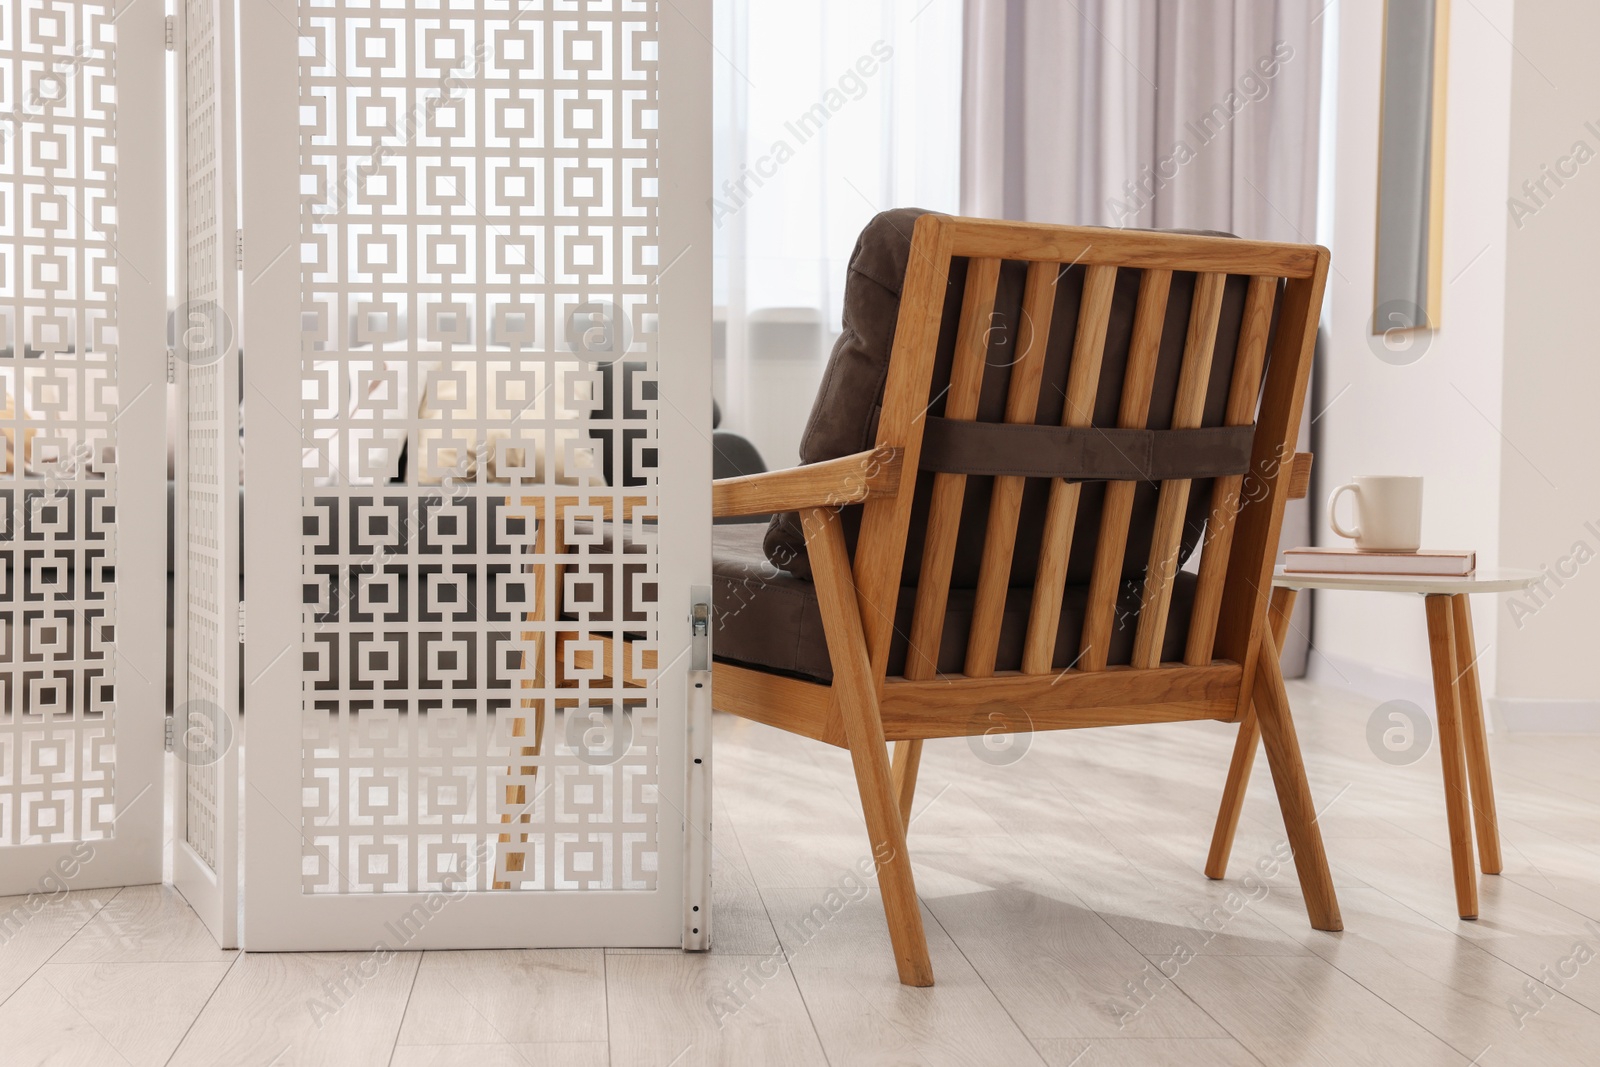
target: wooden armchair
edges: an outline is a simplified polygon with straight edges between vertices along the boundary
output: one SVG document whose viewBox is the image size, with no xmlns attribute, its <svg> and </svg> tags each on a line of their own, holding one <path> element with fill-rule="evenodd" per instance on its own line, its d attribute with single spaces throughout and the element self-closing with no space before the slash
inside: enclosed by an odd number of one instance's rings
<svg viewBox="0 0 1600 1067">
<path fill-rule="evenodd" d="M 901 211 L 878 216 L 858 244 L 846 295 L 845 323 L 801 450 L 807 466 L 714 483 L 714 515 L 797 512 L 804 550 L 785 545 L 783 515 L 770 528 L 718 525 L 714 543 L 717 606 L 715 707 L 850 750 L 902 983 L 926 987 L 933 979 L 905 840 L 923 739 L 985 734 L 1000 719 L 1021 731 L 1194 720 L 1241 721 L 1253 700 L 1313 927 L 1338 931 L 1341 921 L 1266 615 L 1270 582 L 1329 258 L 1326 249 L 1201 235 L 1020 224 Z M 1204 536 L 1197 569 L 1182 565 Z M 872 444 L 849 450 L 851 432 Z"/>
</svg>

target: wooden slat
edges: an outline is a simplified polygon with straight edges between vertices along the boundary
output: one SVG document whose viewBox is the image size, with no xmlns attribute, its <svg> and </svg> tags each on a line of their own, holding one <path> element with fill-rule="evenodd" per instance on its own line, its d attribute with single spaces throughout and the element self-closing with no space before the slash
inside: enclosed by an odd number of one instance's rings
<svg viewBox="0 0 1600 1067">
<path fill-rule="evenodd" d="M 713 481 L 713 516 L 720 517 L 763 514 L 819 506 L 840 506 L 862 502 L 874 496 L 891 495 L 898 489 L 901 475 L 901 456 L 898 449 L 880 448 L 839 458 L 771 472 Z"/>
<path fill-rule="evenodd" d="M 997 654 L 1016 539 L 1018 522 L 1026 477 L 1002 476 L 994 478 L 982 557 L 965 662 L 965 674 L 972 678 L 992 675 Z M 1013 424 L 1032 424 L 1036 417 L 1060 267 L 1054 263 L 1034 263 L 1029 266 L 1022 307 L 1024 322 L 1031 326 L 1027 350 L 1016 355 L 1008 388 L 1005 422 Z M 1018 344 L 1023 340 L 1019 327 Z"/>
<path fill-rule="evenodd" d="M 1062 602 L 1082 483 L 1053 479 L 1050 487 L 1022 664 L 1023 673 L 1042 674 L 1052 670 Z M 1081 427 L 1091 425 L 1103 356 L 1117 269 L 1111 266 L 1094 266 L 1087 269 L 1064 400 L 1062 426 Z"/>
<path fill-rule="evenodd" d="M 1089 227 L 1064 227 L 1031 223 L 952 218 L 944 223 L 953 255 L 1096 265 L 1113 265 L 1152 270 L 1175 270 L 1303 278 L 1314 275 L 1320 250 L 1314 246 L 1226 238 Z"/>
<path fill-rule="evenodd" d="M 1196 666 L 1211 661 L 1218 616 L 1244 476 L 1234 475 L 1215 479 L 1211 507 L 1208 515 L 1184 662 Z M 1261 377 L 1277 284 L 1276 278 L 1257 276 L 1250 278 L 1224 422 L 1229 426 L 1244 425 L 1253 421 L 1261 385 Z"/>
<path fill-rule="evenodd" d="M 1132 657 L 1133 666 L 1147 668 L 1158 667 L 1170 608 L 1171 591 L 1175 582 L 1191 479 L 1166 479 L 1161 484 Z M 1201 425 L 1213 359 L 1226 275 L 1209 273 L 1197 278 L 1171 425 L 1172 429 L 1194 429 Z"/>
<path fill-rule="evenodd" d="M 1103 670 L 1106 666 L 1136 482 L 1114 481 L 1107 483 L 1077 667 L 1086 671 Z M 1166 270 L 1148 270 L 1142 278 L 1120 403 L 1118 426 L 1124 428 L 1143 428 L 1147 422 L 1172 273 Z"/>
<path fill-rule="evenodd" d="M 929 510 L 906 667 L 906 677 L 927 678 L 935 675 L 966 481 L 965 474 L 940 473 L 935 476 Z M 969 264 L 944 415 L 946 419 L 971 420 L 977 412 L 1000 266 L 999 259 L 978 259 Z"/>
<path fill-rule="evenodd" d="M 1318 267 L 1310 278 L 1290 280 L 1284 288 L 1258 414 L 1251 466 L 1235 526 L 1215 644 L 1215 655 L 1244 663 L 1247 677 L 1254 677 L 1255 663 L 1263 640 L 1265 608 L 1286 503 L 1284 457 L 1292 454 L 1301 420 L 1326 279 L 1328 252 L 1318 247 Z M 1259 479 L 1259 493 L 1251 482 Z"/>
<path fill-rule="evenodd" d="M 880 711 L 886 739 L 980 736 L 996 727 L 997 722 L 1014 724 L 1015 732 L 1200 719 L 1225 720 L 1232 715 L 1243 682 L 1239 665 L 1220 662 L 1203 668 L 1176 667 L 1142 672 L 1126 666 L 1085 674 L 1074 672 L 1059 677 L 1001 672 L 979 683 L 890 679 L 885 685 Z"/>
<path fill-rule="evenodd" d="M 1309 493 L 1314 456 L 1309 452 L 1296 452 L 1291 458 L 1287 496 L 1289 500 L 1304 499 Z"/>
<path fill-rule="evenodd" d="M 829 686 L 721 662 L 713 665 L 713 702 L 715 709 L 841 747 L 845 747 L 845 738 L 831 736 L 826 728 L 831 697 Z"/>
</svg>

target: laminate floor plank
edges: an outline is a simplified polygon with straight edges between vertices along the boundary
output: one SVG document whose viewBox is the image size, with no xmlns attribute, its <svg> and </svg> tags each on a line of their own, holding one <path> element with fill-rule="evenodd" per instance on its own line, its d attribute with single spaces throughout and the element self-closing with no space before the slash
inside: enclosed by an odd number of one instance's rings
<svg viewBox="0 0 1600 1067">
<path fill-rule="evenodd" d="M 208 930 L 176 889 L 167 884 L 127 887 L 95 914 L 51 960 L 56 963 L 160 962 L 224 962 L 234 959 L 236 951 L 219 949 Z"/>
<path fill-rule="evenodd" d="M 1340 896 L 1347 930 L 1337 935 L 1298 931 L 1294 921 L 1304 910 L 1298 891 L 1286 890 L 1260 903 L 1260 912 L 1306 944 L 1307 948 L 1461 1053 L 1483 1065 L 1561 1063 L 1577 1049 L 1600 1047 L 1600 1015 L 1555 989 L 1536 985 L 1528 975 L 1478 946 L 1375 889 L 1353 890 Z"/>
<path fill-rule="evenodd" d="M 1235 1039 L 1268 1065 L 1413 1065 L 1417 1067 L 1465 1067 L 1472 1058 L 1459 1052 L 1320 957 L 1199 956 L 1177 969 L 1172 981 L 1217 1019 Z"/>
<path fill-rule="evenodd" d="M 422 955 L 398 1037 L 398 1045 L 507 1045 L 605 1042 L 607 1030 L 604 952 L 599 949 L 428 951 Z"/>
<path fill-rule="evenodd" d="M 174 1067 L 212 1067 L 219 1064 L 257 1065 L 284 1064 L 342 1067 L 379 1067 L 390 1062 L 422 953 L 400 951 L 385 958 L 371 953 L 245 953 L 231 967 L 169 1062 Z"/>
<path fill-rule="evenodd" d="M 1043 1066 L 1043 1060 L 970 964 L 925 909 L 924 921 L 937 984 L 929 989 L 900 986 L 894 967 L 884 965 L 893 958 L 879 895 L 860 879 L 828 889 L 768 889 L 763 894 L 776 924 L 786 957 L 832 1067 L 873 1067 L 911 1063 L 942 1067 L 979 1067 L 996 1063 Z"/>
<path fill-rule="evenodd" d="M 110 1064 L 125 1063 L 139 1067 L 156 1067 L 165 1064 L 232 964 L 228 963 L 139 963 L 46 964 L 0 1007 L 0 1062 Z"/>
<path fill-rule="evenodd" d="M 35 894 L 0 898 L 0 1005 L 4 1002 L 65 945 L 72 940 L 95 915 L 125 889 L 100 889 L 58 892 L 42 890 Z"/>
<path fill-rule="evenodd" d="M 828 1063 L 791 971 L 780 956 L 720 956 L 708 954 L 606 956 L 611 1058 L 612 1067 L 746 1067 L 757 1064 L 779 1064 L 809 1067 Z"/>
</svg>

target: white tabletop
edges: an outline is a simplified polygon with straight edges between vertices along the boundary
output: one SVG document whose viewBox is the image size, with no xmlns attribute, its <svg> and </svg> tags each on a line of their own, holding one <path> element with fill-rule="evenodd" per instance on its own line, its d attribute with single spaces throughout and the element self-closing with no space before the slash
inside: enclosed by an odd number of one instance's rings
<svg viewBox="0 0 1600 1067">
<path fill-rule="evenodd" d="M 1471 575 L 1455 577 L 1445 576 L 1296 573 L 1288 574 L 1280 564 L 1274 571 L 1273 585 L 1294 589 L 1328 589 L 1397 592 L 1420 594 L 1459 594 L 1511 592 L 1523 590 L 1541 576 L 1539 571 L 1502 568 L 1479 568 Z"/>
</svg>

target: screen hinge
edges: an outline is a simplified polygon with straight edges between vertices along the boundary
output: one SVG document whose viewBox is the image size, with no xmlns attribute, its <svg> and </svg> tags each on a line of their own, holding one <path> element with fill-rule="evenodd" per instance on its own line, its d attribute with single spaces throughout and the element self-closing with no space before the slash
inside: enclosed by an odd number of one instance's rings
<svg viewBox="0 0 1600 1067">
<path fill-rule="evenodd" d="M 245 250 L 243 229 L 236 230 L 236 268 L 242 270 L 244 266 L 244 260 Z"/>
<path fill-rule="evenodd" d="M 175 16 L 168 14 L 165 18 L 165 49 L 168 51 L 175 51 Z"/>
<path fill-rule="evenodd" d="M 174 384 L 176 380 L 175 362 L 176 364 L 174 349 L 169 347 L 166 351 L 166 380 L 167 384 Z"/>
<path fill-rule="evenodd" d="M 707 951 L 711 946 L 712 863 L 711 858 L 712 815 L 711 806 L 712 689 L 710 621 L 713 615 L 712 592 L 708 586 L 693 586 L 690 591 L 691 651 L 686 680 L 687 692 L 686 739 L 687 757 L 684 815 L 684 907 L 683 948 L 687 951 Z"/>
<path fill-rule="evenodd" d="M 173 752 L 174 738 L 174 719 L 172 715 L 166 715 L 164 718 L 164 751 L 169 752 Z"/>
<path fill-rule="evenodd" d="M 711 606 L 709 599 L 697 596 L 691 610 L 691 671 L 705 671 L 710 669 L 709 640 L 709 623 L 711 615 Z"/>
<path fill-rule="evenodd" d="M 237 624 L 238 642 L 243 645 L 246 640 L 246 603 L 242 599 L 238 602 L 237 613 Z"/>
</svg>

